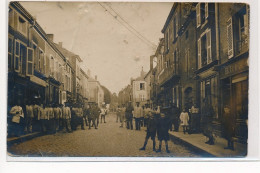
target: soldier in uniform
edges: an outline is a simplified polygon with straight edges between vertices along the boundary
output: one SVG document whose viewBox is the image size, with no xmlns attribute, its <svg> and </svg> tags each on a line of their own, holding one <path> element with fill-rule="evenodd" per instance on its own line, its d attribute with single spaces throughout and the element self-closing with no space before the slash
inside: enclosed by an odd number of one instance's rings
<svg viewBox="0 0 260 173">
<path fill-rule="evenodd" d="M 78 107 L 78 114 L 79 122 L 81 126 L 81 130 L 85 130 L 84 125 L 83 114 L 83 110 L 80 104 Z"/>
<path fill-rule="evenodd" d="M 133 130 L 133 125 L 132 121 L 133 117 L 133 108 L 131 102 L 129 102 L 126 108 L 125 114 L 126 120 L 127 124 L 126 122 L 127 126 L 127 129 L 129 129 Z"/>
<path fill-rule="evenodd" d="M 67 131 L 67 132 L 71 133 L 72 132 L 71 129 L 71 124 L 70 126 L 71 118 L 71 113 L 70 108 L 66 105 L 62 108 L 63 122 L 63 128 L 65 127 Z"/>
<path fill-rule="evenodd" d="M 32 122 L 34 117 L 33 110 L 33 105 L 29 104 L 27 105 L 26 106 L 26 129 L 27 133 L 32 133 Z"/>
</svg>

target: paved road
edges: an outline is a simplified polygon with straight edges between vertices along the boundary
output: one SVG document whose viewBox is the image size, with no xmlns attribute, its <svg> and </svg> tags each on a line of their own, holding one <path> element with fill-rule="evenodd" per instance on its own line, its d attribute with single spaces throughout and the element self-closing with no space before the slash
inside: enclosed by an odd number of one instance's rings
<svg viewBox="0 0 260 173">
<path fill-rule="evenodd" d="M 172 153 L 166 153 L 163 141 L 162 153 L 157 153 L 152 151 L 152 141 L 148 141 L 148 144 L 145 151 L 139 151 L 139 149 L 143 144 L 145 136 L 145 128 L 143 127 L 141 131 L 132 130 L 128 130 L 125 128 L 119 128 L 120 123 L 116 123 L 116 115 L 112 113 L 107 115 L 107 123 L 100 124 L 97 130 L 93 128 L 90 130 L 83 130 L 79 129 L 71 133 L 64 133 L 60 132 L 56 134 L 52 135 L 47 135 L 35 138 L 29 141 L 24 142 L 19 144 L 15 144 L 8 149 L 9 153 L 13 155 L 34 156 L 103 156 L 129 156 L 133 157 L 138 156 L 144 156 L 151 157 L 156 156 L 162 157 L 166 156 L 175 157 L 197 157 L 199 156 L 190 151 L 186 148 L 180 145 L 169 142 L 169 149 Z M 158 148 L 158 141 L 157 146 Z"/>
</svg>

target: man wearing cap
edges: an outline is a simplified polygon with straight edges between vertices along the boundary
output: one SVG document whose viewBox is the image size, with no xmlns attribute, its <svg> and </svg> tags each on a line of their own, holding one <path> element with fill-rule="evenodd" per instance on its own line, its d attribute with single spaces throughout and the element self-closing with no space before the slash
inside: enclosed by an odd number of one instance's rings
<svg viewBox="0 0 260 173">
<path fill-rule="evenodd" d="M 157 122 L 154 116 L 154 115 L 150 109 L 147 114 L 148 118 L 147 119 L 147 128 L 145 140 L 144 144 L 142 148 L 139 149 L 141 150 L 145 150 L 147 143 L 149 138 L 151 138 L 151 139 L 153 142 L 153 151 L 156 151 L 156 144 L 155 139 L 157 126 Z"/>
</svg>

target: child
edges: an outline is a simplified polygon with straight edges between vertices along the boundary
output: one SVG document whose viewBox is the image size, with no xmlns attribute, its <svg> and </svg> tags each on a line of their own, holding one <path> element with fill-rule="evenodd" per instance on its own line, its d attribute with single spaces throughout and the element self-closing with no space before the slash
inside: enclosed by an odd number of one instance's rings
<svg viewBox="0 0 260 173">
<path fill-rule="evenodd" d="M 160 118 L 158 122 L 158 128 L 157 126 L 158 132 L 159 148 L 157 151 L 157 152 L 161 152 L 162 139 L 163 140 L 165 141 L 166 151 L 167 153 L 171 153 L 170 152 L 168 149 L 168 145 L 169 135 L 168 130 L 169 132 L 169 125 L 170 121 L 166 118 L 165 119 L 165 115 L 164 113 L 160 113 Z"/>
<path fill-rule="evenodd" d="M 188 125 L 189 117 L 189 116 L 185 109 L 184 108 L 180 115 L 181 125 L 182 127 L 183 125 L 183 133 L 186 134 L 184 133 L 188 132 L 188 127 L 189 123 Z"/>
</svg>

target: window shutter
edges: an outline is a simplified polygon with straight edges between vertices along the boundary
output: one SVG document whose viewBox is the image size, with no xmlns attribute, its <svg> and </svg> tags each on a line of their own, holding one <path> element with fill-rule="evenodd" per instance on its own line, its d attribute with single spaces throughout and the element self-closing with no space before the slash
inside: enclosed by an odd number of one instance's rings
<svg viewBox="0 0 260 173">
<path fill-rule="evenodd" d="M 196 7 L 196 14 L 197 28 L 201 25 L 200 9 L 200 3 L 198 3 Z"/>
<path fill-rule="evenodd" d="M 34 50 L 31 48 L 27 47 L 27 64 L 26 71 L 26 75 L 31 76 L 33 75 L 34 69 L 34 63 L 33 59 L 34 61 L 34 55 L 33 57 L 34 53 Z"/>
<path fill-rule="evenodd" d="M 247 8 L 249 8 L 247 4 L 246 6 L 246 14 L 244 16 L 244 21 L 245 33 L 247 37 L 248 38 L 249 38 L 249 9 Z M 249 40 L 247 39 L 246 39 L 247 42 Z"/>
<path fill-rule="evenodd" d="M 209 29 L 206 34 L 207 44 L 207 62 L 208 64 L 212 62 L 212 58 L 211 47 L 211 30 Z"/>
<path fill-rule="evenodd" d="M 209 9 L 208 11 L 208 3 L 205 3 L 205 18 L 207 19 L 209 14 L 208 13 Z"/>
<path fill-rule="evenodd" d="M 167 40 L 168 42 L 167 45 L 169 51 L 170 41 L 170 31 L 168 27 L 168 31 L 167 38 L 168 36 Z"/>
<path fill-rule="evenodd" d="M 15 42 L 15 51 L 14 66 L 14 70 L 17 72 L 21 71 L 20 70 L 20 44 L 16 39 Z"/>
<path fill-rule="evenodd" d="M 201 68 L 201 41 L 202 40 L 198 39 L 198 68 Z"/>
<path fill-rule="evenodd" d="M 233 36 L 232 21 L 232 16 L 227 22 L 227 34 L 228 50 L 228 58 L 232 58 L 234 54 L 233 45 Z"/>
</svg>

